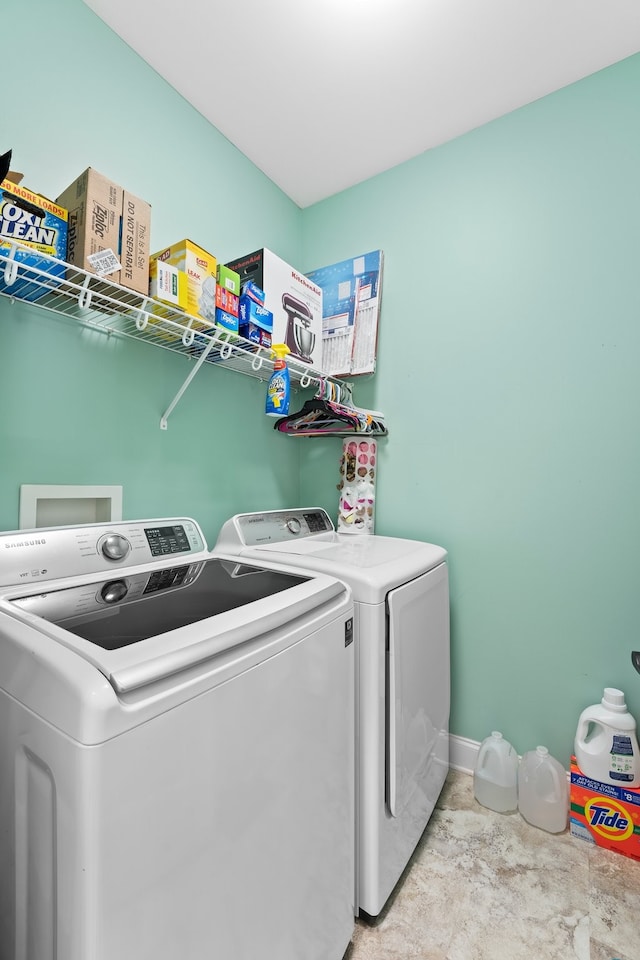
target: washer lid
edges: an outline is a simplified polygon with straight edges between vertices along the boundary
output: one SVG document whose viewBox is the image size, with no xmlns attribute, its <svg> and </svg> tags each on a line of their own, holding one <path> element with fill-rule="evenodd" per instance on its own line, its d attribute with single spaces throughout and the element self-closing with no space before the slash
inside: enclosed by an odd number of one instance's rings
<svg viewBox="0 0 640 960">
<path fill-rule="evenodd" d="M 67 590 L 60 581 L 47 593 L 17 591 L 0 599 L 0 689 L 57 728 L 84 744 L 101 743 L 256 665 L 315 632 L 340 615 L 348 622 L 353 610 L 349 589 L 337 579 L 318 574 L 306 576 L 293 568 L 281 570 L 270 563 L 250 564 L 231 558 L 218 556 L 181 567 L 158 565 L 143 571 L 139 568 L 118 580 L 104 580 L 104 576 L 74 582 Z M 131 593 L 118 596 L 130 580 Z"/>
<path fill-rule="evenodd" d="M 55 624 L 105 650 L 116 650 L 198 622 L 277 594 L 310 579 L 305 576 L 217 558 L 189 564 L 166 567 L 128 574 L 124 570 L 119 576 L 78 585 L 62 586 L 50 591 L 11 599 L 10 606 Z"/>
<path fill-rule="evenodd" d="M 331 601 L 348 595 L 345 585 L 334 579 L 319 574 L 301 575 L 294 567 L 284 571 L 268 563 L 261 565 L 238 562 L 237 558 L 217 557 L 186 566 L 154 568 L 109 580 L 95 579 L 42 593 L 4 597 L 0 602 L 0 611 L 27 627 L 49 663 L 67 664 L 69 654 L 100 672 L 119 695 L 158 681 L 168 679 L 245 643 L 260 641 L 271 631 L 288 632 Z M 0 645 L 0 678 L 3 674 L 3 651 Z M 4 674 L 10 682 L 10 671 Z"/>
</svg>

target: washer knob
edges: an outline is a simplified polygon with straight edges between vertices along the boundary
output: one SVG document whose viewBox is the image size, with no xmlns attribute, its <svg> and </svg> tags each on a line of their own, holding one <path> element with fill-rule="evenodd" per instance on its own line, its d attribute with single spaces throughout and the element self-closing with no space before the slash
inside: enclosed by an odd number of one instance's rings
<svg viewBox="0 0 640 960">
<path fill-rule="evenodd" d="M 105 584 L 101 589 L 100 594 L 101 599 L 107 604 L 116 603 L 122 600 L 127 595 L 128 591 L 127 583 L 123 580 L 116 580 Z"/>
<path fill-rule="evenodd" d="M 125 558 L 130 552 L 131 546 L 128 540 L 123 536 L 116 534 L 109 534 L 102 539 L 99 544 L 99 548 L 105 558 L 112 561 L 119 561 Z"/>
<path fill-rule="evenodd" d="M 289 532 L 295 535 L 299 534 L 301 530 L 301 524 L 299 518 L 293 517 L 286 521 L 286 527 Z"/>
</svg>

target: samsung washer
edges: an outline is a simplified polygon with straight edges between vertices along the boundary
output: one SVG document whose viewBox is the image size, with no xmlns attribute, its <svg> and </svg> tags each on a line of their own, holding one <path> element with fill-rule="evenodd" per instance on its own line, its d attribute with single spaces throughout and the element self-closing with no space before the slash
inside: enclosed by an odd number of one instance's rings
<svg viewBox="0 0 640 960">
<path fill-rule="evenodd" d="M 212 957 L 252 960 L 262 956 L 282 960 L 341 960 L 354 926 L 354 675 L 353 608 L 349 589 L 330 576 L 210 553 L 195 521 L 179 518 L 0 533 L 0 955 L 3 960 L 197 960 Z"/>
<path fill-rule="evenodd" d="M 236 515 L 224 523 L 215 549 L 253 560 L 273 559 L 307 571 L 316 570 L 340 578 L 353 589 L 356 643 L 357 864 L 357 904 L 360 915 L 378 916 L 402 874 L 426 826 L 442 788 L 448 770 L 450 686 L 448 567 L 446 551 L 441 546 L 412 540 L 369 535 L 337 534 L 327 513 L 319 507 Z"/>
</svg>

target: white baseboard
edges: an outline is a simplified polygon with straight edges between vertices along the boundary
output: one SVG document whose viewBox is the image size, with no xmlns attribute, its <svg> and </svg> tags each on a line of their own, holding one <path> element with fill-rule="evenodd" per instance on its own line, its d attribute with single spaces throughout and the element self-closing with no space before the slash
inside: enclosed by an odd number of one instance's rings
<svg viewBox="0 0 640 960">
<path fill-rule="evenodd" d="M 449 747 L 450 753 L 449 762 L 451 768 L 468 774 L 472 774 L 475 767 L 476 761 L 480 746 L 480 742 L 463 737 L 453 735 L 449 734 Z"/>
</svg>

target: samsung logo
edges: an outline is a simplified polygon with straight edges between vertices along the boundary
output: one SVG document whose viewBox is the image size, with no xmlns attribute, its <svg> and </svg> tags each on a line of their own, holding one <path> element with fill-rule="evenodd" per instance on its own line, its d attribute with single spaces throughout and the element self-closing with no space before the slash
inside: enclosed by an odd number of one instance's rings
<svg viewBox="0 0 640 960">
<path fill-rule="evenodd" d="M 7 549 L 21 547 L 27 547 L 32 546 L 43 545 L 47 543 L 46 539 L 35 539 L 33 540 L 28 540 L 17 542 L 10 543 L 5 543 L 5 548 Z"/>
<path fill-rule="evenodd" d="M 260 523 L 264 523 L 265 521 L 263 517 L 252 517 L 247 519 L 249 524 Z"/>
</svg>

